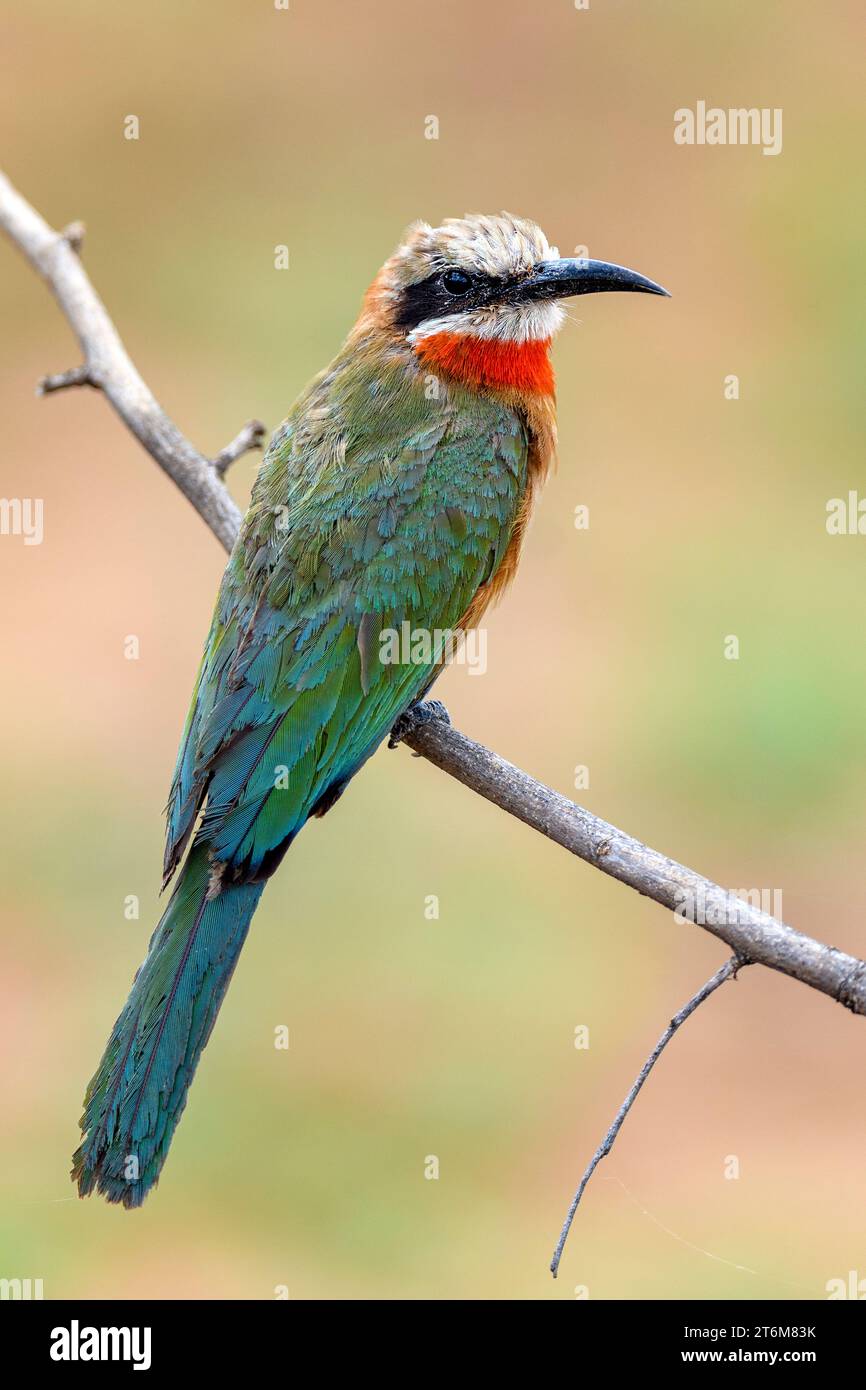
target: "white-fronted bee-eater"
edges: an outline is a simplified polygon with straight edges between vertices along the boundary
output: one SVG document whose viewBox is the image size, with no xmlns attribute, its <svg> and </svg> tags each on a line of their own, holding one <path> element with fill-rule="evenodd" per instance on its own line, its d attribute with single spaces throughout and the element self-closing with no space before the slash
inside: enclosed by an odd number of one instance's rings
<svg viewBox="0 0 866 1390">
<path fill-rule="evenodd" d="M 360 316 L 333 361 L 307 387 L 270 443 L 223 578 L 180 745 L 168 806 L 164 879 L 178 878 L 87 1093 L 73 1175 L 83 1196 L 97 1189 L 110 1201 L 138 1207 L 155 1184 L 264 886 L 309 818 L 326 813 L 391 729 L 426 693 L 443 663 L 435 647 L 426 661 L 383 661 L 380 638 L 387 629 L 448 633 L 472 629 L 514 576 L 535 500 L 554 457 L 556 431 L 551 342 L 565 319 L 561 301 L 582 294 L 615 291 L 667 294 L 643 275 L 600 260 L 561 258 L 531 221 L 504 214 L 415 224 L 379 272 L 364 298 Z"/>
</svg>

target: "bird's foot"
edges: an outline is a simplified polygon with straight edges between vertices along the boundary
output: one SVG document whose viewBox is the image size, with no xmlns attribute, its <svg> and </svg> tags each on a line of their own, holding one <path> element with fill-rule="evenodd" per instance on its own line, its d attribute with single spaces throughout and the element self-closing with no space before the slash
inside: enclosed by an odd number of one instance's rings
<svg viewBox="0 0 866 1390">
<path fill-rule="evenodd" d="M 450 716 L 444 704 L 438 700 L 414 702 L 397 719 L 391 731 L 387 748 L 393 749 L 408 736 L 431 721 L 440 721 L 450 725 Z"/>
</svg>

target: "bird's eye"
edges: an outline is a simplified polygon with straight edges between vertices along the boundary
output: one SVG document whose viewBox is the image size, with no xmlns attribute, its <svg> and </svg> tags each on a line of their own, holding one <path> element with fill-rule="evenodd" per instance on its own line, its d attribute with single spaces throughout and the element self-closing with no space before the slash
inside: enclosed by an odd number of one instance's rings
<svg viewBox="0 0 866 1390">
<path fill-rule="evenodd" d="M 443 274 L 441 278 L 444 289 L 451 295 L 461 295 L 466 293 L 471 285 L 471 277 L 463 271 L 456 269 L 450 269 Z"/>
</svg>

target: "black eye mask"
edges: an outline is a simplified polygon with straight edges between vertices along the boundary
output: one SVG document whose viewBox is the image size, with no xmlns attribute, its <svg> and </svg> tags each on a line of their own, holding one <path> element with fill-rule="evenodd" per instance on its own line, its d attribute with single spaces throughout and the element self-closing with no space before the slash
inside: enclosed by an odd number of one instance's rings
<svg viewBox="0 0 866 1390">
<path fill-rule="evenodd" d="M 409 286 L 404 290 L 398 302 L 395 315 L 395 325 L 406 333 L 410 331 L 426 320 L 486 307 L 507 300 L 510 291 L 526 277 L 495 278 L 451 268 L 432 275 L 425 280 Z"/>
</svg>

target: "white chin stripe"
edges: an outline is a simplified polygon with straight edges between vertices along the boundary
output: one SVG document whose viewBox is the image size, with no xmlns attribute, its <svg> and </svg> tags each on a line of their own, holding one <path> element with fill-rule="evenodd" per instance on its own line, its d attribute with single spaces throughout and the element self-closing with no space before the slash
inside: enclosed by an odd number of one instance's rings
<svg viewBox="0 0 866 1390">
<path fill-rule="evenodd" d="M 550 339 L 561 328 L 566 316 L 558 302 L 549 302 L 506 305 L 447 315 L 423 321 L 408 334 L 408 341 L 412 344 L 440 332 L 513 342 L 520 344 L 528 341 Z"/>
</svg>

